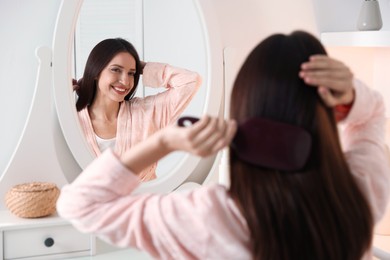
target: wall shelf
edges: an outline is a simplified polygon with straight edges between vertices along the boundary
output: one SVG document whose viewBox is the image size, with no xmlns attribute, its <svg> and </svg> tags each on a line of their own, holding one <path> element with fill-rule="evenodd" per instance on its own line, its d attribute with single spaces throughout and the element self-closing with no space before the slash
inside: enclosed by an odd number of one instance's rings
<svg viewBox="0 0 390 260">
<path fill-rule="evenodd" d="M 321 33 L 321 40 L 324 45 L 329 46 L 337 46 L 360 47 L 390 47 L 390 31 L 352 31 L 348 32 L 325 32 Z"/>
</svg>

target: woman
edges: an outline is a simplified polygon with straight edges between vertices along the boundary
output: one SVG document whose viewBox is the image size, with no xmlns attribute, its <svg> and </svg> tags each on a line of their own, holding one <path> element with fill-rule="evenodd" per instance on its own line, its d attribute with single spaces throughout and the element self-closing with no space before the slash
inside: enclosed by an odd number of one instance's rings
<svg viewBox="0 0 390 260">
<path fill-rule="evenodd" d="M 136 247 L 159 259 L 352 259 L 369 259 L 374 225 L 383 215 L 389 196 L 389 166 L 384 143 L 384 106 L 382 97 L 355 80 L 347 67 L 342 63 L 328 57 L 321 43 L 308 33 L 298 31 L 288 35 L 276 34 L 264 40 L 251 52 L 238 73 L 231 96 L 231 116 L 239 126 L 230 149 L 231 187 L 213 185 L 185 193 L 131 195 L 139 183 L 137 175 L 143 168 L 174 150 L 182 150 L 203 156 L 210 155 L 229 142 L 235 130 L 235 123 L 206 118 L 189 128 L 170 127 L 161 131 L 118 158 L 111 150 L 93 163 L 71 184 L 64 187 L 57 205 L 60 215 L 69 220 L 82 232 L 92 232 L 109 242 L 122 247 Z M 344 126 L 341 136 L 342 147 L 339 140 L 335 114 Z M 252 154 L 261 155 L 254 160 Z M 247 148 L 253 153 L 244 153 Z"/>
<path fill-rule="evenodd" d="M 78 97 L 76 104 L 79 117 L 85 135 L 96 156 L 109 147 L 113 149 L 120 155 L 134 145 L 143 140 L 158 130 L 174 122 L 187 106 L 201 85 L 201 78 L 197 73 L 160 63 L 147 63 L 141 62 L 134 46 L 124 39 L 116 38 L 101 41 L 92 50 L 87 61 L 82 79 L 78 81 L 75 87 Z M 144 86 L 168 88 L 165 92 L 143 98 L 134 97 L 141 73 Z M 143 181 L 155 179 L 156 162 L 143 170 L 140 176 Z"/>
</svg>

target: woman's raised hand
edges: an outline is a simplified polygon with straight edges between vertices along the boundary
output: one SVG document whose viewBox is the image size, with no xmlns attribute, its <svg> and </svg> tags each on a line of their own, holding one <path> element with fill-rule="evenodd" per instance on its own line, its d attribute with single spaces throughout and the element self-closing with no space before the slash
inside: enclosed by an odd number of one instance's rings
<svg viewBox="0 0 390 260">
<path fill-rule="evenodd" d="M 143 141 L 137 144 L 123 154 L 120 159 L 125 166 L 136 174 L 140 172 L 146 167 L 159 160 L 168 154 L 175 151 L 184 151 L 202 157 L 206 157 L 214 154 L 226 146 L 229 145 L 235 134 L 237 128 L 236 121 L 220 119 L 208 116 L 204 116 L 199 121 L 188 127 L 173 126 L 173 125 L 164 128 Z"/>
<path fill-rule="evenodd" d="M 163 143 L 171 150 L 178 150 L 185 151 L 198 156 L 204 157 L 209 156 L 214 154 L 226 146 L 229 145 L 235 134 L 237 129 L 236 121 L 228 120 L 207 116 L 203 116 L 199 121 L 188 127 L 172 126 L 163 131 L 165 132 L 162 137 Z"/>
<path fill-rule="evenodd" d="M 312 55 L 309 60 L 301 65 L 301 70 L 299 75 L 305 82 L 307 84 L 318 88 L 318 93 L 323 100 L 330 108 L 338 105 L 345 105 L 353 103 L 354 99 L 353 78 L 353 74 L 345 64 L 339 61 L 324 55 Z"/>
</svg>

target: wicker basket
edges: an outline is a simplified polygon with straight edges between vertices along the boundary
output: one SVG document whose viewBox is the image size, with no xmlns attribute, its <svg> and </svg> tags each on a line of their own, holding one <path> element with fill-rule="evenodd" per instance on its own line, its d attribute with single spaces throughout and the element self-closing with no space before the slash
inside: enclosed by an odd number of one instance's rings
<svg viewBox="0 0 390 260">
<path fill-rule="evenodd" d="M 7 193 L 5 198 L 5 202 L 8 209 L 15 215 L 19 217 L 26 218 L 37 218 L 47 216 L 53 214 L 56 210 L 56 202 L 60 193 L 60 191 L 56 185 L 52 183 L 40 182 L 32 182 L 17 185 L 10 189 Z"/>
</svg>

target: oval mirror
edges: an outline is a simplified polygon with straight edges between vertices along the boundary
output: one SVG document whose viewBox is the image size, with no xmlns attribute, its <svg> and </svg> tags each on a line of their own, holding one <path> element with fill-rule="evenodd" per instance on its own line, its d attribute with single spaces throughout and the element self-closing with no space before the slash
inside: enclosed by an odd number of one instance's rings
<svg viewBox="0 0 390 260">
<path fill-rule="evenodd" d="M 63 0 L 61 6 L 57 21 L 53 44 L 53 79 L 56 109 L 63 134 L 72 153 L 79 166 L 83 169 L 93 160 L 94 156 L 82 132 L 77 116 L 75 105 L 75 98 L 71 84 L 71 78 L 80 77 L 87 57 L 92 47 L 102 39 L 113 37 L 123 37 L 134 44 L 143 60 L 163 62 L 196 71 L 203 77 L 203 84 L 200 89 L 183 114 L 199 116 L 205 113 L 213 115 L 221 114 L 223 91 L 223 71 L 222 48 L 219 40 L 217 24 L 214 18 L 212 7 L 207 1 L 183 0 L 160 1 L 156 0 L 113 0 Z M 180 153 L 174 153 L 158 163 L 157 171 L 158 179 L 142 184 L 139 190 L 151 190 L 159 192 L 171 191 L 181 184 L 200 167 L 202 172 L 210 170 L 203 165 L 200 158 Z M 140 87 L 137 96 L 143 96 L 153 94 L 154 90 Z M 65 176 L 70 182 L 75 177 Z"/>
</svg>

